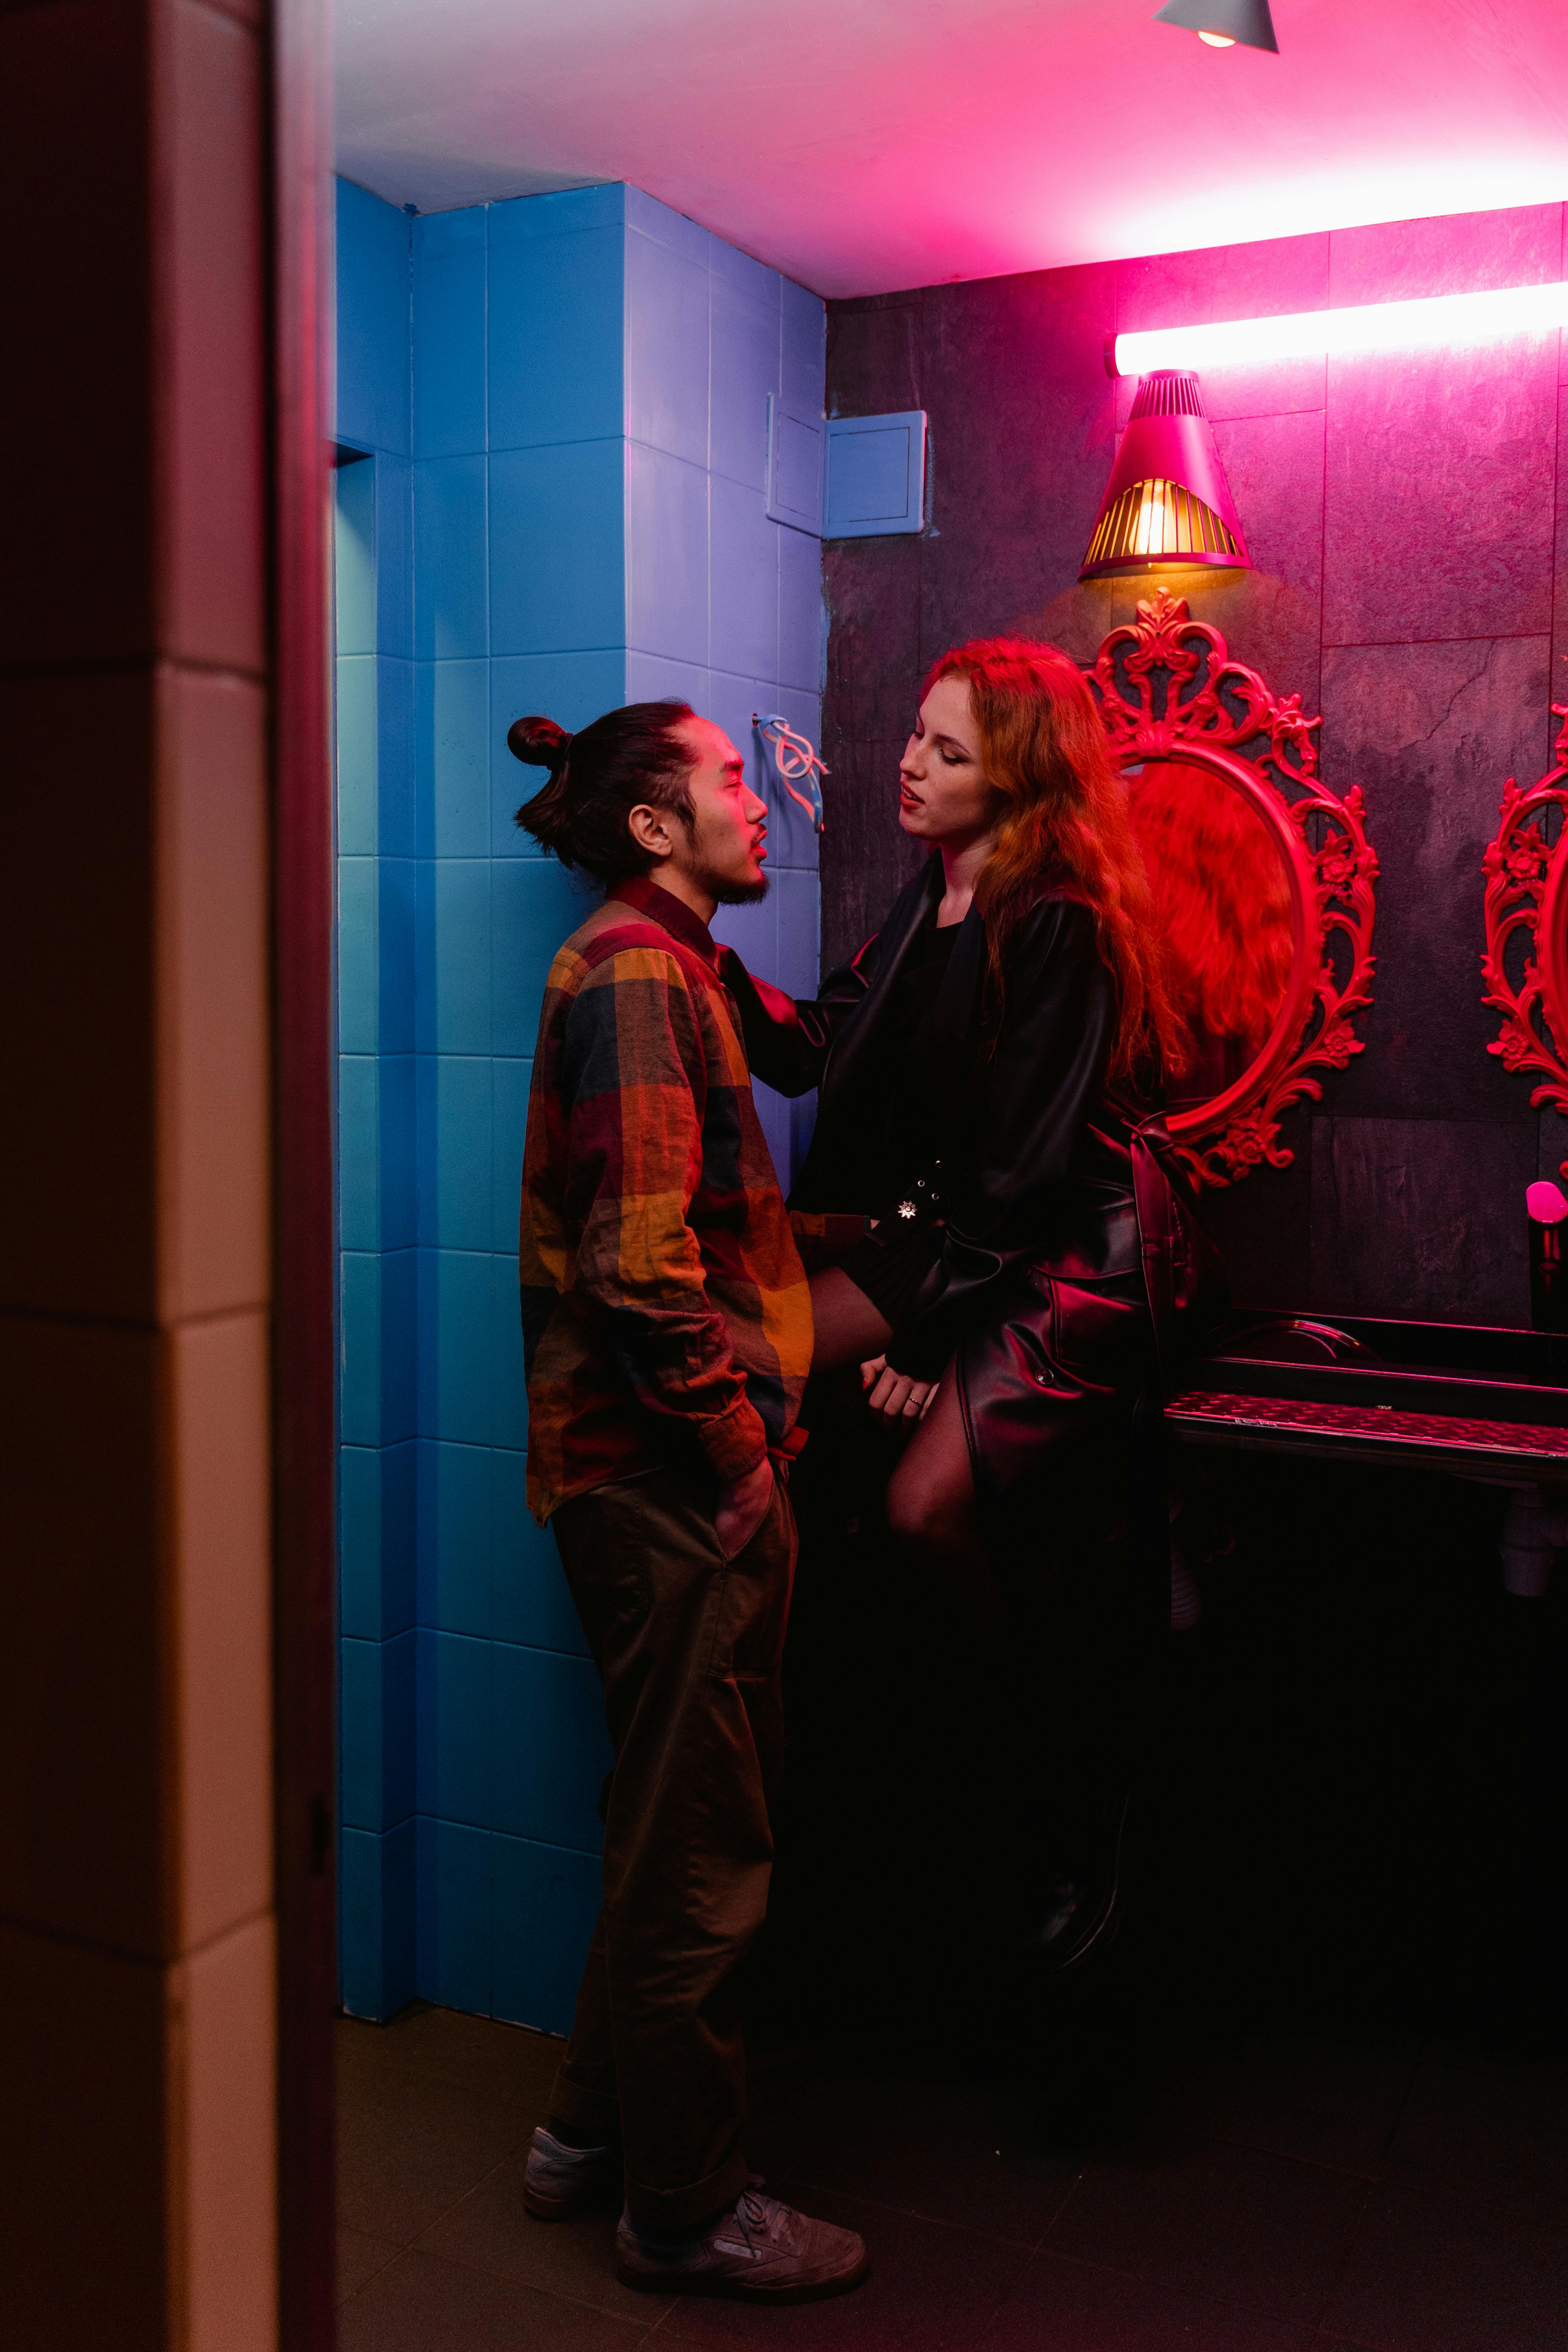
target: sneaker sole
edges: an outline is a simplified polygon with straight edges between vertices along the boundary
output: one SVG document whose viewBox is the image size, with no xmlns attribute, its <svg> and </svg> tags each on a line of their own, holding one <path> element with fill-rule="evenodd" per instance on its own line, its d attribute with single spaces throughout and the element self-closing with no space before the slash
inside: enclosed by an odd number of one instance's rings
<svg viewBox="0 0 1568 2352">
<path fill-rule="evenodd" d="M 633 2289 L 681 2295 L 710 2295 L 772 2305 L 796 2305 L 823 2300 L 850 2291 L 864 2282 L 870 2270 L 869 2253 L 863 2252 L 859 2263 L 850 2272 L 827 2279 L 775 2287 L 748 2284 L 744 2280 L 712 2274 L 677 2275 L 642 2273 L 616 2262 L 616 2276 L 622 2284 Z"/>
<path fill-rule="evenodd" d="M 521 2200 L 525 2210 L 531 2218 L 547 2222 L 563 2221 L 589 2212 L 618 2210 L 623 2196 L 618 2178 L 613 2181 L 598 2184 L 563 2198 L 550 2198 L 524 2186 Z"/>
</svg>

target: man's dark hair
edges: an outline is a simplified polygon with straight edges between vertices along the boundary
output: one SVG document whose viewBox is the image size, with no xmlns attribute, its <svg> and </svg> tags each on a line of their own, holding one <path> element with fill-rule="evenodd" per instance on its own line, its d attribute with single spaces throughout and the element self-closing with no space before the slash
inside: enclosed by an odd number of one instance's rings
<svg viewBox="0 0 1568 2352">
<path fill-rule="evenodd" d="M 516 811 L 516 823 L 568 866 L 580 867 L 604 884 L 648 871 L 656 861 L 637 846 L 626 820 L 634 806 L 647 804 L 669 811 L 690 830 L 695 814 L 688 779 L 698 757 L 677 735 L 680 722 L 694 716 L 689 705 L 677 699 L 637 704 L 611 710 L 573 735 L 539 715 L 519 718 L 508 730 L 508 746 L 516 759 L 550 771 L 546 785 Z"/>
</svg>

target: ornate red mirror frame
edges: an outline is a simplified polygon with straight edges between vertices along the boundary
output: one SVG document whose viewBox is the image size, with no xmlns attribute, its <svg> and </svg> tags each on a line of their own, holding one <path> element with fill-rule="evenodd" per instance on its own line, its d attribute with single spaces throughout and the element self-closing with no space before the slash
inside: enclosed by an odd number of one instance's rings
<svg viewBox="0 0 1568 2352">
<path fill-rule="evenodd" d="M 1546 840 L 1545 819 L 1552 809 L 1568 810 L 1568 705 L 1552 705 L 1552 713 L 1565 721 L 1552 749 L 1558 764 L 1526 792 L 1510 776 L 1500 805 L 1499 830 L 1484 854 L 1485 899 L 1484 1002 L 1504 1014 L 1498 1036 L 1487 1048 L 1510 1070 L 1540 1073 L 1531 1104 L 1568 1113 L 1568 825 L 1560 827 L 1554 843 Z M 1516 932 L 1528 934 L 1530 949 L 1516 989 L 1506 970 L 1508 949 Z"/>
<path fill-rule="evenodd" d="M 1205 1104 L 1173 1113 L 1168 1123 L 1181 1156 L 1197 1181 L 1215 1187 L 1237 1181 L 1261 1162 L 1287 1166 L 1294 1154 L 1278 1142 L 1281 1117 L 1299 1098 L 1322 1097 L 1317 1068 L 1342 1068 L 1363 1046 L 1352 1033 L 1352 1015 L 1370 1005 L 1376 856 L 1366 837 L 1359 786 L 1339 799 L 1316 782 L 1318 719 L 1304 718 L 1299 693 L 1277 698 L 1258 672 L 1231 658 L 1221 633 L 1190 617 L 1188 604 L 1160 588 L 1137 605 L 1137 619 L 1107 634 L 1089 676 L 1116 761 L 1182 760 L 1225 778 L 1244 798 L 1277 842 L 1290 881 L 1295 950 L 1285 1000 L 1265 1045 L 1243 1076 Z M 1338 964 L 1329 947 L 1335 932 L 1344 942 Z"/>
</svg>

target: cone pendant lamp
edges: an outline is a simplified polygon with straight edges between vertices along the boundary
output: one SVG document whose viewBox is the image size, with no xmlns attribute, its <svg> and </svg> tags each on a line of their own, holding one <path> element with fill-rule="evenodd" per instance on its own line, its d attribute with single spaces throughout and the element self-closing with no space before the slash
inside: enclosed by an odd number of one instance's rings
<svg viewBox="0 0 1568 2352">
<path fill-rule="evenodd" d="M 1194 373 L 1165 370 L 1145 375 L 1139 386 L 1079 576 L 1080 580 L 1168 568 L 1252 568 Z"/>
<path fill-rule="evenodd" d="M 1197 33 L 1200 39 L 1219 47 L 1239 45 L 1278 54 L 1278 47 L 1268 0 L 1170 0 L 1156 12 L 1153 21 L 1169 23 Z"/>
</svg>

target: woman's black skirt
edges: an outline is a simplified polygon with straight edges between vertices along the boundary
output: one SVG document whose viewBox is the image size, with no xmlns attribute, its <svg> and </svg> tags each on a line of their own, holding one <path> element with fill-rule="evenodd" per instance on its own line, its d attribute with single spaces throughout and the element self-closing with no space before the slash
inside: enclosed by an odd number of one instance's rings
<svg viewBox="0 0 1568 2352">
<path fill-rule="evenodd" d="M 965 1335 L 956 1352 L 956 1374 L 977 1497 L 996 1503 L 1024 1478 L 1057 1459 L 1077 1471 L 1121 1433 L 1154 1365 L 1154 1337 L 1142 1267 L 1099 1276 L 1060 1275 L 1040 1263 Z"/>
</svg>

